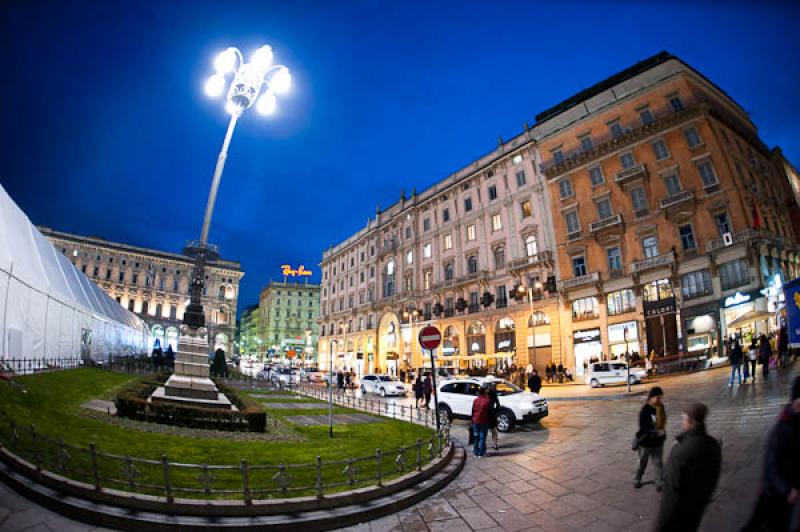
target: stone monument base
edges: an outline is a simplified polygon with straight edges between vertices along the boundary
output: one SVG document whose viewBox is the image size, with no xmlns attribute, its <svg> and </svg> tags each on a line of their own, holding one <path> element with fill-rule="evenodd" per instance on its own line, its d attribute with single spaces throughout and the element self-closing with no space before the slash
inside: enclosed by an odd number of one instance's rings
<svg viewBox="0 0 800 532">
<path fill-rule="evenodd" d="M 219 409 L 236 411 L 237 409 L 223 393 L 214 392 L 215 398 L 207 398 L 189 397 L 169 394 L 165 387 L 158 387 L 149 398 L 151 402 L 159 404 L 169 404 L 177 406 L 183 406 L 199 408 Z"/>
</svg>

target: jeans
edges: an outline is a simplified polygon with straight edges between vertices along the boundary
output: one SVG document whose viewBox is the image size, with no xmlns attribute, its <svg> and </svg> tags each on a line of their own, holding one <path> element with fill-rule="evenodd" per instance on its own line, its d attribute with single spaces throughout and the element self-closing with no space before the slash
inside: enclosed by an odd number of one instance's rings
<svg viewBox="0 0 800 532">
<path fill-rule="evenodd" d="M 640 482 L 648 464 L 649 459 L 652 458 L 655 469 L 655 481 L 657 486 L 663 486 L 663 444 L 653 447 L 646 447 L 640 446 L 638 450 L 639 456 L 638 466 L 635 475 L 635 481 Z"/>
<path fill-rule="evenodd" d="M 734 382 L 734 378 L 738 373 L 738 384 L 742 384 L 742 379 L 741 364 L 731 364 L 731 374 L 729 382 L 729 385 L 732 385 Z"/>
<path fill-rule="evenodd" d="M 486 452 L 486 441 L 488 430 L 488 425 L 482 425 L 474 424 L 473 426 L 474 440 L 473 454 L 476 456 L 484 456 Z"/>
<path fill-rule="evenodd" d="M 757 360 L 755 359 L 749 361 L 750 367 L 750 375 L 754 382 L 755 381 L 756 375 L 756 370 Z"/>
</svg>

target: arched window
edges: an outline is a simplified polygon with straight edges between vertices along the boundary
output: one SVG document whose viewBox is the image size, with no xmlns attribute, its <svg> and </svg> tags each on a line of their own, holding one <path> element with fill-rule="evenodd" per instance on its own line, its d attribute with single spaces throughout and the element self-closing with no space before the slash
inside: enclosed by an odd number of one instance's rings
<svg viewBox="0 0 800 532">
<path fill-rule="evenodd" d="M 222 307 L 219 309 L 217 323 L 220 324 L 227 324 L 228 322 L 228 311 L 226 307 Z"/>
<path fill-rule="evenodd" d="M 384 297 L 390 297 L 394 295 L 396 290 L 395 273 L 395 262 L 391 259 L 387 264 L 385 269 L 384 280 Z"/>
<path fill-rule="evenodd" d="M 470 256 L 468 259 L 468 273 L 472 274 L 477 273 L 478 269 L 478 261 L 476 256 Z"/>
<path fill-rule="evenodd" d="M 218 295 L 219 299 L 224 299 L 225 295 L 225 287 L 220 285 Z"/>
<path fill-rule="evenodd" d="M 505 268 L 505 258 L 504 249 L 502 246 L 495 248 L 494 253 L 495 268 L 498 270 Z"/>
<path fill-rule="evenodd" d="M 526 253 L 528 257 L 532 257 L 537 254 L 538 250 L 537 241 L 535 236 L 531 235 L 525 239 Z"/>
<path fill-rule="evenodd" d="M 454 264 L 450 263 L 445 266 L 445 280 L 452 280 L 454 276 L 454 270 L 453 265 Z"/>
</svg>

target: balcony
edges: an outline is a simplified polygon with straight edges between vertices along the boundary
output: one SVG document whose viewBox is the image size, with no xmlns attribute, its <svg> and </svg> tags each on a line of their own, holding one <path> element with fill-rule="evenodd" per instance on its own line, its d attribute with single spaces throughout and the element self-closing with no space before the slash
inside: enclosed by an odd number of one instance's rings
<svg viewBox="0 0 800 532">
<path fill-rule="evenodd" d="M 622 218 L 621 214 L 616 214 L 611 216 L 601 219 L 591 223 L 589 228 L 591 233 L 597 232 L 601 230 L 617 226 L 622 224 Z"/>
<path fill-rule="evenodd" d="M 694 199 L 694 192 L 690 190 L 683 190 L 683 191 L 663 199 L 660 201 L 660 205 L 661 209 L 666 209 Z"/>
<path fill-rule="evenodd" d="M 747 242 L 752 240 L 761 239 L 771 239 L 775 237 L 772 234 L 766 231 L 758 229 L 748 228 L 731 234 L 731 243 L 728 245 L 733 245 Z M 717 250 L 727 246 L 721 237 L 706 242 L 706 251 L 709 252 Z"/>
<path fill-rule="evenodd" d="M 670 265 L 675 264 L 675 255 L 671 250 L 670 252 L 641 260 L 634 261 L 633 266 L 633 271 L 637 273 L 647 270 Z"/>
<path fill-rule="evenodd" d="M 544 264 L 552 262 L 552 255 L 550 251 L 542 251 L 530 256 L 523 257 L 515 260 L 510 263 L 509 268 L 511 270 L 521 269 L 528 266 Z"/>
<path fill-rule="evenodd" d="M 615 176 L 615 181 L 619 184 L 623 184 L 639 178 L 643 178 L 647 177 L 647 171 L 646 167 L 642 162 L 629 168 L 617 172 Z"/>
<path fill-rule="evenodd" d="M 563 290 L 566 290 L 586 285 L 594 284 L 599 282 L 599 272 L 593 272 L 582 276 L 574 277 L 570 279 L 565 280 L 561 282 L 561 286 Z"/>
<path fill-rule="evenodd" d="M 508 306 L 508 300 L 504 298 L 502 299 L 497 299 L 496 302 L 496 309 L 505 308 Z"/>
<path fill-rule="evenodd" d="M 394 240 L 386 240 L 383 246 L 379 247 L 377 253 L 379 259 L 389 254 L 395 253 L 398 248 L 398 243 Z"/>
</svg>

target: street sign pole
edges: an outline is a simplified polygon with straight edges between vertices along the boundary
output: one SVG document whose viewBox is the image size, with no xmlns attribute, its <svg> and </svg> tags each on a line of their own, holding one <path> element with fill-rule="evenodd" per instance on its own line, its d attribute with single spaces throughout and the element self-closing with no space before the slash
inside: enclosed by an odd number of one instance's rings
<svg viewBox="0 0 800 532">
<path fill-rule="evenodd" d="M 625 342 L 625 350 L 627 373 L 626 386 L 627 384 L 627 392 L 629 393 L 631 392 L 630 371 L 630 358 L 628 340 L 628 331 L 627 327 L 623 329 L 623 334 Z"/>
<path fill-rule="evenodd" d="M 435 349 L 440 345 L 441 339 L 441 332 L 436 327 L 428 326 L 421 329 L 419 335 L 418 339 L 423 352 L 427 349 L 428 351 L 431 363 L 431 375 L 434 398 L 435 415 L 437 431 L 437 434 L 441 429 L 439 416 L 437 387 L 436 382 L 436 378 Z"/>
<path fill-rule="evenodd" d="M 434 396 L 435 415 L 436 421 L 437 433 L 439 433 L 441 428 L 440 425 L 440 419 L 438 405 L 438 399 L 436 379 L 436 368 L 434 350 L 430 349 L 428 351 L 430 358 L 431 362 L 432 376 L 432 384 Z"/>
</svg>

